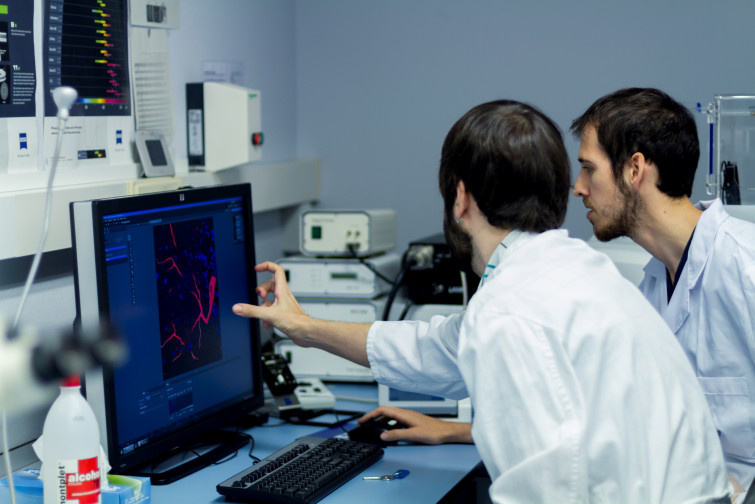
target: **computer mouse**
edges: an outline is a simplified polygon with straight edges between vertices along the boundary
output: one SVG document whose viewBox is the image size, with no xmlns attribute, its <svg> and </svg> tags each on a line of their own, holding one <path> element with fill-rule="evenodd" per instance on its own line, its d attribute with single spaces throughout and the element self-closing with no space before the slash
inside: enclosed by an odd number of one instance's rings
<svg viewBox="0 0 755 504">
<path fill-rule="evenodd" d="M 348 435 L 351 440 L 382 446 L 395 445 L 399 442 L 393 441 L 388 442 L 381 439 L 380 434 L 385 431 L 400 428 L 405 428 L 406 426 L 397 420 L 384 416 L 369 420 L 349 431 Z"/>
</svg>

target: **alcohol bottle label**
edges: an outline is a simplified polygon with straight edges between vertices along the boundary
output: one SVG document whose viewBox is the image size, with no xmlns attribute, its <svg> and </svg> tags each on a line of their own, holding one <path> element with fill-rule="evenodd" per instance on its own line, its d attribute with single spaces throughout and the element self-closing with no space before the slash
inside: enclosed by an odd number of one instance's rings
<svg viewBox="0 0 755 504">
<path fill-rule="evenodd" d="M 62 460 L 57 463 L 57 478 L 58 484 L 55 502 L 61 504 L 100 504 L 100 471 L 97 457 L 87 459 L 75 460 Z"/>
</svg>

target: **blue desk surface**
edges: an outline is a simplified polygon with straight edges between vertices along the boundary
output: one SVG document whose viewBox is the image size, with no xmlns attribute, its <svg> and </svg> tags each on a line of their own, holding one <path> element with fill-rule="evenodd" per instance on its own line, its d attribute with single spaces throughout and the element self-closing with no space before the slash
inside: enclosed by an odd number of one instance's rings
<svg viewBox="0 0 755 504">
<path fill-rule="evenodd" d="M 443 445 L 437 446 L 406 445 L 386 447 L 384 458 L 364 471 L 363 475 L 379 475 L 391 473 L 400 468 L 407 469 L 412 473 L 404 479 L 389 481 L 364 481 L 358 475 L 321 501 L 323 504 L 354 503 L 366 504 L 371 503 L 389 504 L 410 503 L 433 503 L 440 499 L 481 460 L 474 445 Z M 151 487 L 153 504 L 174 503 L 199 503 L 226 502 L 216 491 L 216 485 L 252 465 L 253 461 L 247 456 L 249 449 L 249 445 L 241 449 L 236 457 L 221 464 L 208 467 L 169 485 Z M 319 427 L 281 423 L 278 419 L 272 418 L 267 425 L 248 430 L 255 440 L 254 456 L 263 458 L 286 445 L 296 438 L 314 434 L 324 429 Z M 376 388 L 363 385 L 328 384 L 331 391 L 337 396 L 377 398 Z M 339 400 L 336 405 L 339 409 L 353 411 L 368 411 L 377 405 Z M 326 421 L 332 421 L 334 417 L 322 417 Z"/>
</svg>

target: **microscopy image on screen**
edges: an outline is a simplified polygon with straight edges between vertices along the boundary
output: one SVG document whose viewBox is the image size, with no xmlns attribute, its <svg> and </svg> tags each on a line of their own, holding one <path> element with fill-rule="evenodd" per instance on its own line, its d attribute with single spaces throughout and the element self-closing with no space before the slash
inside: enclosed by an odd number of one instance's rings
<svg viewBox="0 0 755 504">
<path fill-rule="evenodd" d="M 160 325 L 163 379 L 168 379 L 222 359 L 222 345 L 218 307 L 219 298 L 218 289 L 213 218 L 203 218 L 156 226 L 153 230 L 156 262 L 156 284 Z"/>
</svg>

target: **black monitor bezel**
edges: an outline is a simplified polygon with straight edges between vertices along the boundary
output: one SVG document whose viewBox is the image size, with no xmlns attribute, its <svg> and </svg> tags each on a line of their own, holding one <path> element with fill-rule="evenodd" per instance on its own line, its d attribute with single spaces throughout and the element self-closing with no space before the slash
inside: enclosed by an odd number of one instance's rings
<svg viewBox="0 0 755 504">
<path fill-rule="evenodd" d="M 95 245 L 95 259 L 94 263 L 99 317 L 100 323 L 109 324 L 109 302 L 103 242 L 103 216 L 121 213 L 236 197 L 243 197 L 245 214 L 247 213 L 245 234 L 252 240 L 248 252 L 247 281 L 249 285 L 250 299 L 245 302 L 255 303 L 256 283 L 253 216 L 250 184 L 236 184 L 192 189 L 186 189 L 142 195 L 111 198 L 92 201 L 92 232 Z M 202 415 L 197 421 L 163 436 L 145 446 L 126 454 L 121 454 L 116 437 L 117 427 L 114 393 L 115 386 L 113 369 L 102 369 L 102 385 L 104 389 L 104 406 L 107 429 L 106 439 L 108 459 L 114 473 L 128 473 L 150 463 L 164 454 L 201 436 L 228 425 L 262 406 L 264 402 L 262 369 L 260 364 L 251 367 L 253 389 L 250 397 L 244 399 L 237 397 L 235 402 Z M 251 353 L 251 363 L 261 363 L 261 347 L 259 321 L 250 319 Z M 74 250 L 74 277 L 77 320 L 81 320 L 80 291 L 76 247 L 75 228 L 72 215 L 72 239 Z M 86 378 L 82 385 L 86 391 Z"/>
</svg>

